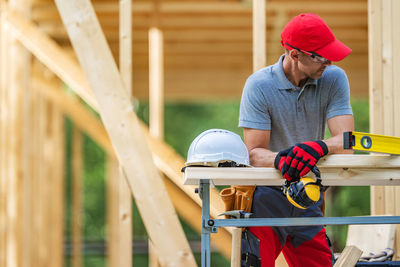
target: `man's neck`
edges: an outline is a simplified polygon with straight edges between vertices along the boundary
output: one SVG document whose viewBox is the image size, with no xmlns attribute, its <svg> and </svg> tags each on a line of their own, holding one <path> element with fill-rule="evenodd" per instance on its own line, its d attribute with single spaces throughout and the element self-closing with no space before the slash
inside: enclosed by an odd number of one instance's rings
<svg viewBox="0 0 400 267">
<path fill-rule="evenodd" d="M 297 87 L 298 87 L 302 88 L 308 79 L 309 78 L 299 71 L 297 64 L 293 61 L 284 56 L 282 64 L 285 75 L 290 82 Z"/>
</svg>

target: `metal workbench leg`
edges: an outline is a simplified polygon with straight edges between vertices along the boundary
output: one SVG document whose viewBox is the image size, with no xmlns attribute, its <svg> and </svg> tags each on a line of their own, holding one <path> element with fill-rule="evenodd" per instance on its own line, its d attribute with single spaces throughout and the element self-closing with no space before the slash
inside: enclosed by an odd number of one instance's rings
<svg viewBox="0 0 400 267">
<path fill-rule="evenodd" d="M 210 218 L 210 204 L 209 191 L 210 185 L 209 180 L 200 180 L 199 185 L 199 195 L 202 200 L 202 229 L 201 242 L 202 246 L 201 253 L 201 267 L 210 267 L 210 232 L 210 227 L 208 226 L 208 222 Z"/>
</svg>

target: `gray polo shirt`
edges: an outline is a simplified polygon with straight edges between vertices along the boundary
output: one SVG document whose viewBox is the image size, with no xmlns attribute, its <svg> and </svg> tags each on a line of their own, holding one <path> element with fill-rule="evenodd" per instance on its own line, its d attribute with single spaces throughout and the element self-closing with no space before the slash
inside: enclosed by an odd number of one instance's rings
<svg viewBox="0 0 400 267">
<path fill-rule="evenodd" d="M 276 152 L 287 148 L 297 143 L 312 140 L 320 140 L 324 138 L 326 121 L 331 118 L 340 115 L 352 115 L 352 110 L 350 104 L 349 82 L 345 73 L 340 67 L 332 65 L 326 68 L 321 78 L 317 80 L 309 79 L 302 88 L 294 86 L 286 77 L 283 71 L 282 63 L 284 56 L 283 54 L 276 64 L 266 67 L 256 72 L 249 77 L 244 87 L 240 106 L 239 127 L 250 128 L 265 130 L 271 130 L 269 149 Z"/>
</svg>

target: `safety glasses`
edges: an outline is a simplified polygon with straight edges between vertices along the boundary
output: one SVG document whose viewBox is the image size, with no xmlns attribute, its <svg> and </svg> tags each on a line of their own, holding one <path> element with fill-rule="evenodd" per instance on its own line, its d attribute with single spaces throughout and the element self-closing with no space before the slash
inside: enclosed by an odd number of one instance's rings
<svg viewBox="0 0 400 267">
<path fill-rule="evenodd" d="M 310 52 L 302 50 L 291 45 L 287 43 L 284 43 L 287 45 L 292 48 L 297 50 L 311 57 L 313 62 L 323 64 L 325 64 L 329 62 L 329 60 L 321 56 L 314 52 Z"/>
</svg>

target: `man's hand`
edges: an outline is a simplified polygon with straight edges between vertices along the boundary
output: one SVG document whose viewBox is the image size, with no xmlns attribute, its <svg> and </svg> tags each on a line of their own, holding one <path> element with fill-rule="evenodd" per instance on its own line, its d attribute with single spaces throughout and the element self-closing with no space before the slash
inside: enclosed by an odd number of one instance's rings
<svg viewBox="0 0 400 267">
<path fill-rule="evenodd" d="M 275 168 L 281 171 L 282 176 L 289 181 L 295 181 L 299 180 L 302 176 L 306 175 L 316 164 L 320 158 L 328 154 L 328 147 L 324 142 L 319 140 L 320 141 L 310 141 L 302 143 L 297 144 L 290 148 L 279 152 L 275 159 L 274 164 Z"/>
</svg>

